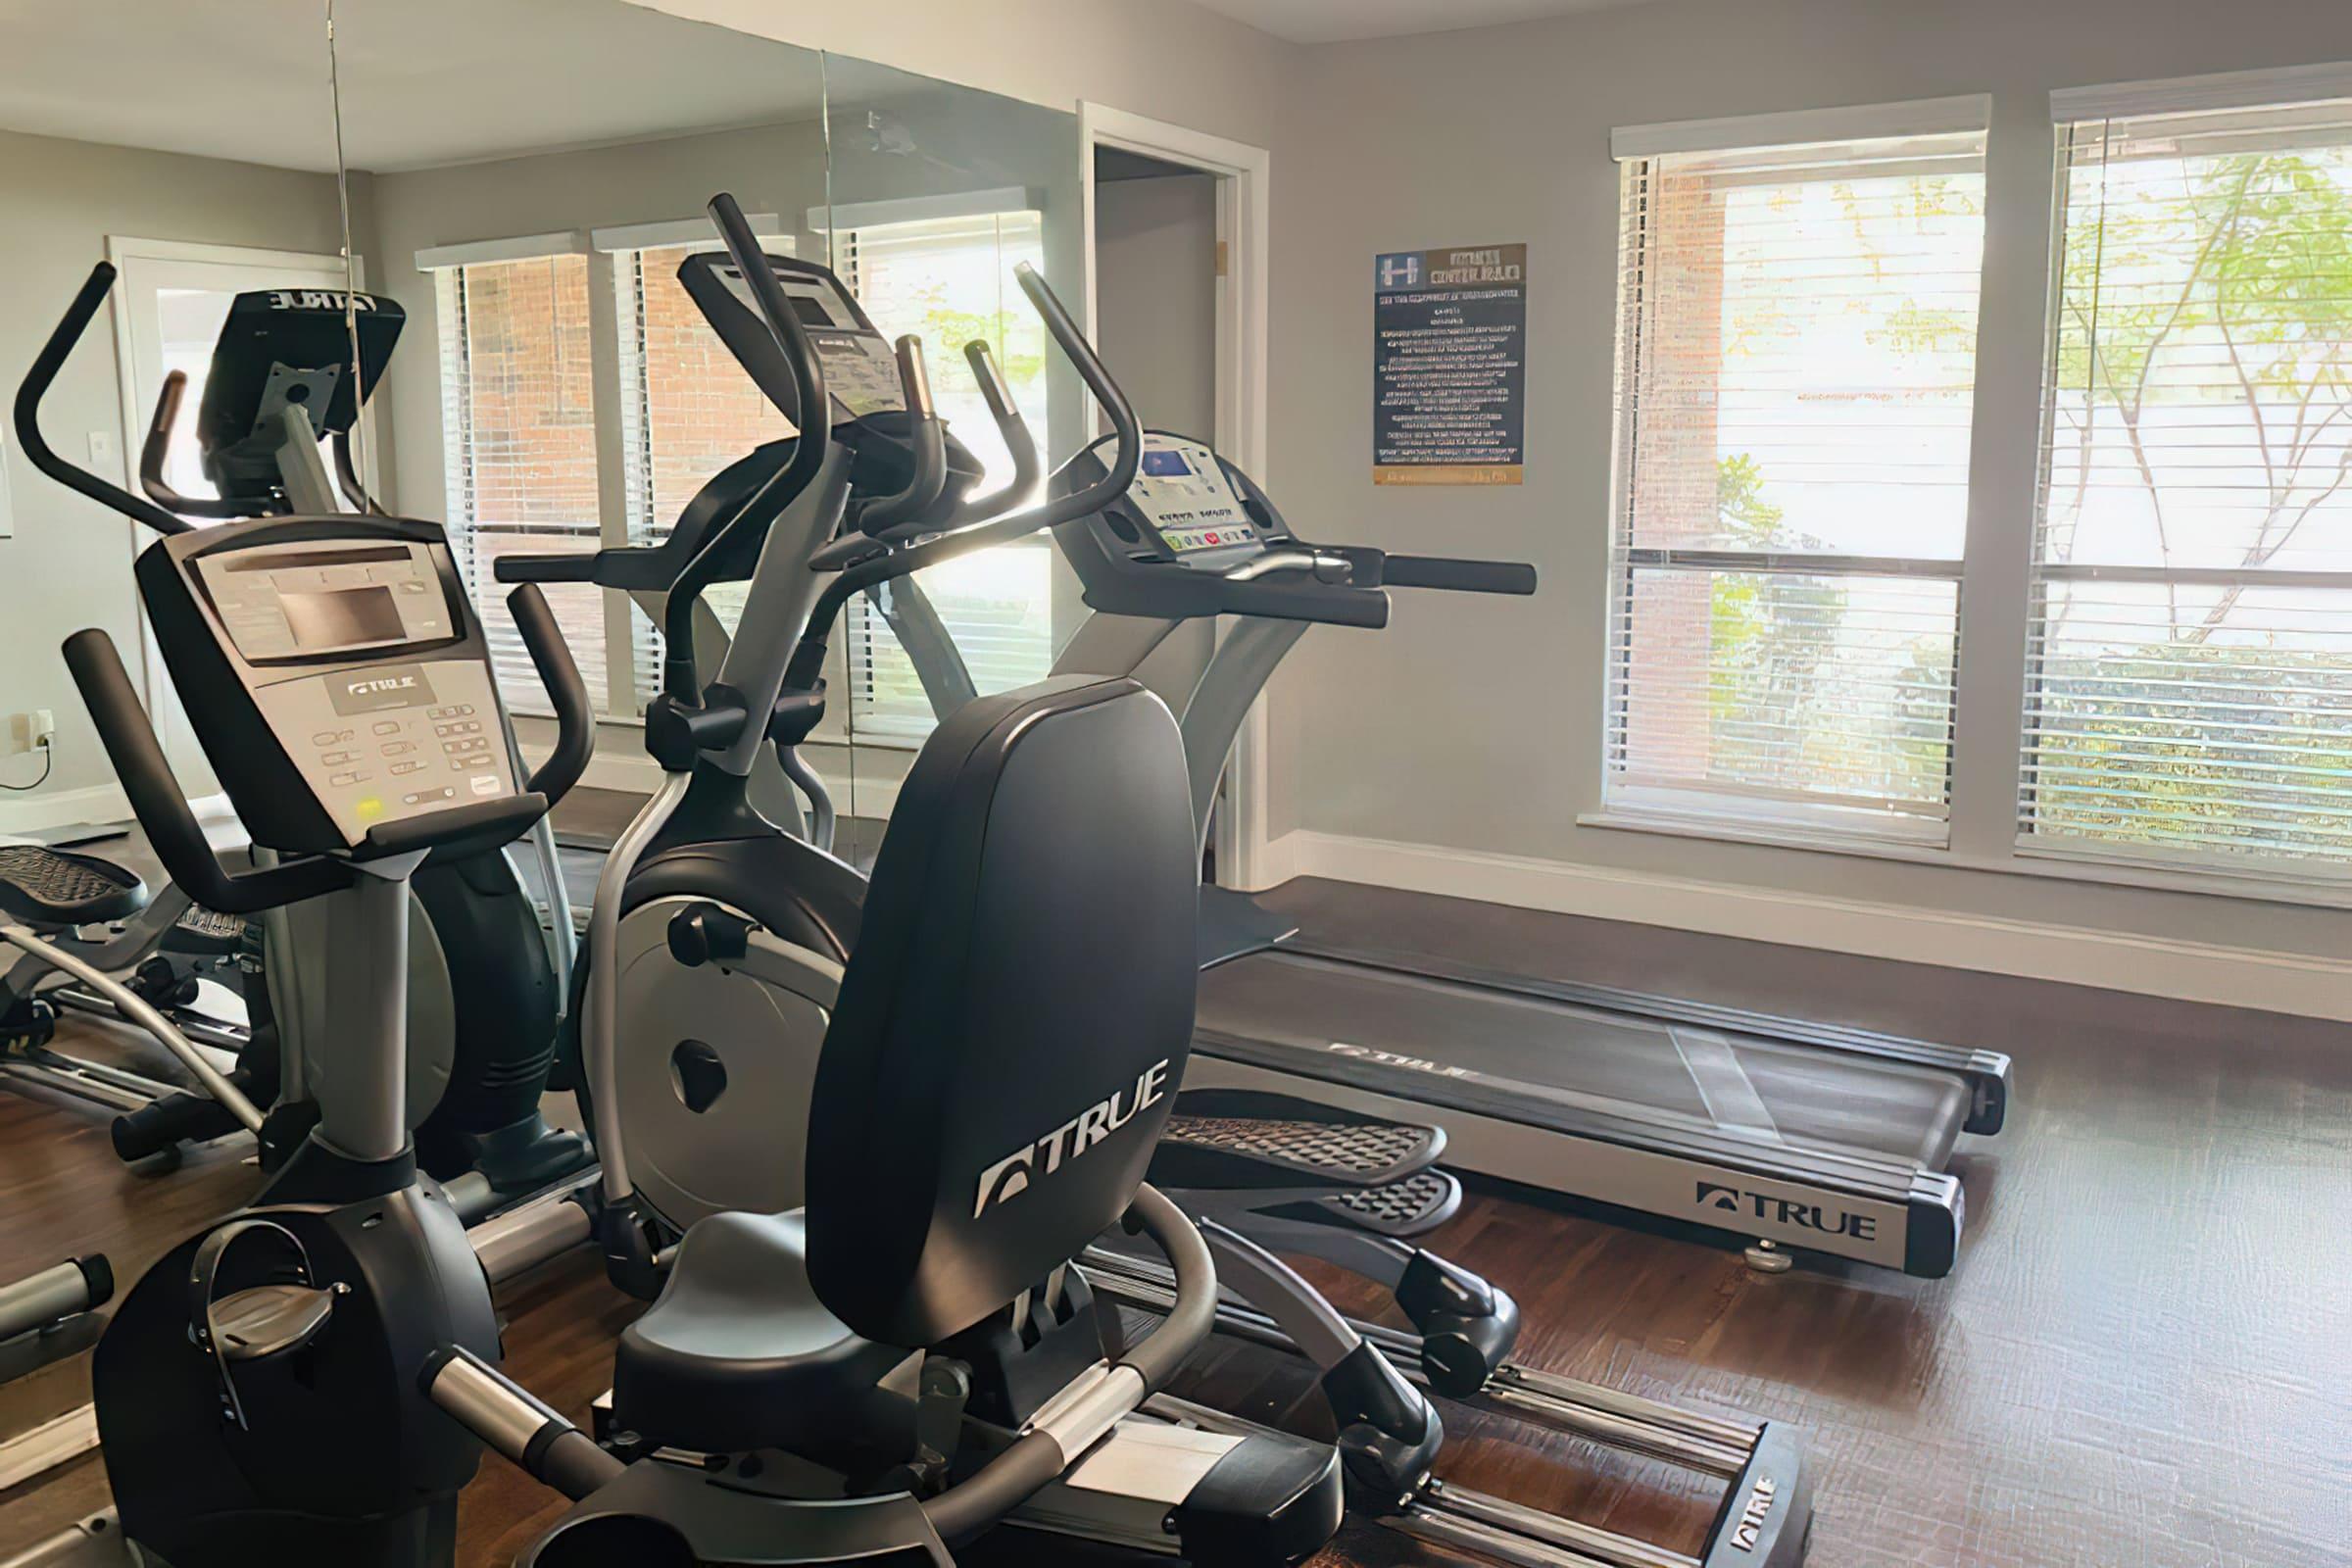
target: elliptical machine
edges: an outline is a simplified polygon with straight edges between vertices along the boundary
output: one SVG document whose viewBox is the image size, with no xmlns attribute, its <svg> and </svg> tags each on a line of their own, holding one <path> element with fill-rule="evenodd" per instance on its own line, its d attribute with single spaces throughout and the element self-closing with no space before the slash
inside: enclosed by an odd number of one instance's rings
<svg viewBox="0 0 2352 1568">
<path fill-rule="evenodd" d="M 501 712 L 485 641 L 438 524 L 380 515 L 270 515 L 202 529 L 58 458 L 37 430 L 38 401 L 106 297 L 115 270 L 101 263 L 55 330 L 18 395 L 18 431 L 29 457 L 51 476 L 163 535 L 138 558 L 136 575 L 157 642 L 221 785 L 272 863 L 240 870 L 218 859 L 186 804 L 109 637 L 94 628 L 68 639 L 65 657 L 143 828 L 171 873 L 207 906 L 241 915 L 287 908 L 323 934 L 336 1025 L 317 1041 L 318 1119 L 254 1203 L 181 1243 L 136 1282 L 103 1334 L 91 1362 L 98 1429 L 122 1522 L 120 1541 L 91 1544 L 111 1561 L 131 1545 L 181 1568 L 330 1561 L 362 1568 L 442 1568 L 453 1559 L 456 1494 L 476 1467 L 480 1444 L 442 1418 L 418 1389 L 417 1374 L 444 1346 L 494 1363 L 500 1340 L 483 1266 L 444 1190 L 418 1167 L 406 1114 L 411 878 L 424 867 L 493 854 L 531 829 L 585 760 L 593 721 L 587 692 L 537 589 L 518 590 L 509 604 L 561 719 L 557 755 L 527 782 L 505 752 L 463 747 L 450 711 Z M 328 760 L 358 732 L 376 756 L 422 763 L 397 776 Z"/>
<path fill-rule="evenodd" d="M 313 1120 L 339 1002 L 319 980 L 330 971 L 319 924 L 275 910 L 249 921 L 192 899 L 184 883 L 150 897 L 133 874 L 99 858 L 20 847 L 0 852 L 0 903 L 45 942 L 25 949 L 0 985 L 0 1010 L 23 1024 L 7 1071 L 116 1109 L 113 1144 L 127 1162 L 248 1128 L 261 1140 L 263 1168 L 272 1171 L 299 1147 Z M 545 929 L 505 852 L 428 865 L 414 878 L 408 1100 L 423 1168 L 444 1181 L 480 1170 L 459 1192 L 468 1214 L 537 1191 L 590 1163 L 584 1140 L 545 1123 L 538 1105 L 552 1063 L 573 941 L 552 836 L 543 820 L 529 836 L 559 916 Z M 386 368 L 406 318 L 398 303 L 368 295 L 263 290 L 234 297 L 218 339 L 195 425 L 200 455 L 218 497 L 186 497 L 169 483 L 164 466 L 187 384 L 179 370 L 167 375 L 141 451 L 141 484 L 152 506 L 133 519 L 161 530 L 240 518 L 381 512 L 358 477 L 350 438 L 361 410 Z M 80 978 L 92 968 L 123 980 L 203 1049 L 212 1075 L 182 1059 L 200 1087 L 188 1092 L 45 1049 L 50 1000 L 120 1016 L 118 1003 Z M 196 1022 L 172 1004 L 194 980 L 168 956 L 188 949 L 234 957 L 211 972 L 240 982 L 250 1029 Z M 321 754 L 363 781 L 392 782 L 422 762 L 381 755 L 373 720 L 320 730 L 343 738 Z M 485 706 L 454 719 L 479 753 L 502 748 L 516 766 L 510 729 Z M 103 922 L 121 926 L 118 936 L 94 946 L 73 942 L 72 931 Z M 332 480 L 320 445 L 332 446 Z"/>
<path fill-rule="evenodd" d="M 712 1213 L 687 1228 L 656 1304 L 622 1336 L 613 1398 L 627 1467 L 459 1348 L 437 1358 L 424 1375 L 443 1407 L 532 1472 L 582 1502 L 523 1558 L 535 1568 L 612 1564 L 950 1563 L 950 1547 L 1001 1521 L 1238 1567 L 1298 1561 L 1325 1544 L 1341 1517 L 1340 1474 L 1330 1448 L 1263 1431 L 1209 1433 L 1134 1415 L 1204 1333 L 1214 1307 L 1215 1270 L 1200 1231 L 1138 1179 L 1187 1054 L 1196 978 L 1188 946 L 1195 902 L 1177 735 L 1164 707 L 1134 681 L 1054 681 L 974 703 L 935 733 L 917 760 L 875 874 L 865 932 L 844 970 L 811 1087 L 808 1211 Z M 750 690 L 722 678 L 657 700 L 648 728 L 674 774 L 613 853 L 621 870 L 689 794 L 686 745 L 718 752 L 773 726 L 782 668 Z M 1042 510 L 878 554 L 865 552 L 818 594 L 804 553 L 758 574 L 738 649 L 758 644 L 763 597 L 799 594 L 799 658 L 814 660 L 849 594 L 1035 525 Z M 1121 1214 L 1164 1251 L 1179 1281 L 1170 1322 L 1113 1357 L 1072 1253 Z M 731 199 L 711 204 L 767 330 L 790 351 L 801 409 L 830 411 L 828 367 Z M 790 472 L 838 511 L 852 416 L 808 428 Z M 939 441 L 910 346 L 899 357 L 918 440 Z M 1125 431 L 1135 421 L 1089 355 L 1078 363 Z M 591 1041 L 612 1019 L 592 966 Z M 800 511 L 806 491 L 782 511 L 787 522 L 827 523 Z M 615 926 L 614 900 L 600 898 L 594 922 Z M 1076 330 L 1052 307 L 1057 336 Z"/>
<path fill-rule="evenodd" d="M 822 574 L 954 528 L 962 550 L 983 526 L 1010 539 L 1052 524 L 1044 509 L 1010 513 L 1028 485 L 970 498 L 981 468 L 932 412 L 918 344 L 889 345 L 832 271 L 808 261 L 762 256 L 756 280 L 727 256 L 706 252 L 681 263 L 681 283 L 763 392 L 797 425 L 804 408 L 831 407 L 830 431 L 773 444 L 719 474 L 663 546 L 576 557 L 501 557 L 502 581 L 588 581 L 632 592 L 661 612 L 665 637 L 664 690 L 647 713 L 647 750 L 664 766 L 665 784 L 612 849 L 598 888 L 574 1007 L 586 1084 L 603 1161 L 605 1247 L 614 1282 L 646 1298 L 661 1289 L 663 1256 L 694 1221 L 723 1210 L 780 1211 L 800 1202 L 805 1111 L 816 1053 L 862 918 L 866 879 L 817 846 L 829 836 L 830 805 L 793 750 L 824 712 L 819 668 L 795 653 L 816 606 L 857 591 L 858 566 L 827 583 Z M 717 580 L 749 580 L 742 620 L 713 672 L 696 659 L 702 591 Z M 1032 273 L 1023 280 L 1051 331 L 1107 408 L 1119 396 L 1076 327 Z M 771 285 L 788 299 L 824 375 L 818 387 L 763 322 L 756 294 Z M 710 678 L 767 716 L 750 732 L 715 731 L 687 705 Z M 758 798 L 763 772 L 797 781 L 810 804 L 771 817 Z"/>
</svg>

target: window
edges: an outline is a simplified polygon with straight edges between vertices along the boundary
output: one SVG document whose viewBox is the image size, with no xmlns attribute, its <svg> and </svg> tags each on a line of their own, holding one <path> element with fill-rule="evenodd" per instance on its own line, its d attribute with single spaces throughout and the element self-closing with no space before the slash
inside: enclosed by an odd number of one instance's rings
<svg viewBox="0 0 2352 1568">
<path fill-rule="evenodd" d="M 1604 801 L 1613 814 L 1827 837 L 1945 842 L 1984 220 L 1983 106 L 1970 99 L 1905 113 L 1940 122 L 1927 133 L 1860 135 L 1816 116 L 1806 132 L 1715 136 L 1733 150 L 1689 149 L 1690 126 L 1621 132 L 1622 220 Z"/>
<path fill-rule="evenodd" d="M 1020 261 L 1042 267 L 1041 215 L 1026 211 L 842 228 L 835 233 L 835 266 L 885 335 L 918 334 L 923 340 L 938 409 L 954 433 L 988 468 L 980 487 L 993 490 L 1010 476 L 1010 461 L 963 355 L 964 344 L 985 338 L 1042 453 L 1048 443 L 1045 330 L 1011 274 Z M 953 636 L 979 692 L 1001 691 L 1041 679 L 1052 666 L 1052 542 L 1041 535 L 942 564 L 916 578 Z M 914 672 L 881 615 L 860 597 L 847 614 L 851 721 L 860 735 L 918 739 L 932 728 L 933 712 Z"/>
<path fill-rule="evenodd" d="M 750 379 L 678 280 L 678 267 L 690 255 L 714 248 L 714 241 L 699 241 L 612 253 L 622 377 L 621 426 L 626 465 L 626 505 L 630 544 L 651 546 L 665 537 L 688 503 L 709 479 L 761 445 L 793 434 L 792 426 Z M 630 645 L 635 690 L 641 701 L 660 689 L 660 631 L 643 612 L 630 609 Z M 736 629 L 747 584 L 714 584 L 704 597 L 730 634 Z M 780 254 L 791 255 L 790 242 L 768 237 L 761 242 Z"/>
<path fill-rule="evenodd" d="M 507 588 L 493 578 L 494 563 L 504 554 L 585 553 L 599 548 L 601 518 L 586 257 L 567 254 L 435 268 L 442 374 L 444 456 L 451 532 L 468 591 L 487 633 L 503 696 L 517 712 L 548 713 L 547 699 L 504 605 Z M 603 591 L 587 584 L 546 584 L 545 593 L 592 694 L 608 694 Z"/>
<path fill-rule="evenodd" d="M 2023 847 L 2109 859 L 2303 874 L 2352 871 L 2352 100 L 2178 113 L 2073 115 L 2060 97 L 2057 257 L 2033 577 L 2020 830 Z"/>
</svg>

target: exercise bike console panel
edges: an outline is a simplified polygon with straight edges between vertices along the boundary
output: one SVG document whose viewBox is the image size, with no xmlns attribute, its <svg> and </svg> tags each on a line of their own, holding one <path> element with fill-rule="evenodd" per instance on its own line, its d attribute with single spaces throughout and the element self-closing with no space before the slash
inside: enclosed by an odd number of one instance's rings
<svg viewBox="0 0 2352 1568">
<path fill-rule="evenodd" d="M 1179 735 L 1163 704 L 1129 680 L 1066 678 L 977 701 L 939 727 L 907 777 L 876 866 L 858 945 L 817 1064 L 807 1173 L 810 1278 L 828 1306 L 864 1338 L 905 1346 L 930 1345 L 961 1331 L 1065 1262 L 1122 1215 L 1147 1167 L 1186 1065 L 1195 994 L 1189 820 Z"/>
</svg>

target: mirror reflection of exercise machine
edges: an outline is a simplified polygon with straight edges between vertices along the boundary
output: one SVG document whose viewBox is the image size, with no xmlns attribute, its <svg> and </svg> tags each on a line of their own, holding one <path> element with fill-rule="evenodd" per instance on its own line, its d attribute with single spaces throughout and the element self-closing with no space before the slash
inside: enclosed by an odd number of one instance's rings
<svg viewBox="0 0 2352 1568">
<path fill-rule="evenodd" d="M 322 985 L 332 1015 L 308 1048 L 317 1115 L 253 1203 L 186 1239 L 143 1275 L 115 1310 L 90 1363 L 95 1419 L 120 1526 L 68 1534 L 42 1562 L 172 1562 L 178 1568 L 238 1568 L 258 1562 L 446 1565 L 453 1551 L 457 1493 L 475 1469 L 480 1444 L 443 1416 L 416 1383 L 432 1351 L 453 1345 L 490 1363 L 501 1354 L 489 1267 L 445 1190 L 419 1167 L 408 1107 L 410 882 L 427 869 L 492 858 L 532 828 L 585 765 L 594 728 L 587 692 L 537 589 L 518 590 L 509 604 L 562 722 L 556 754 L 526 780 L 508 746 L 470 745 L 469 712 L 485 733 L 502 715 L 487 646 L 439 525 L 377 514 L 302 515 L 287 506 L 206 529 L 61 460 L 41 437 L 37 405 L 112 287 L 114 269 L 97 267 L 30 370 L 16 404 L 19 439 L 41 471 L 157 532 L 134 571 L 157 646 L 223 790 L 269 858 L 245 867 L 220 858 L 190 808 L 110 638 L 94 628 L 67 640 L 65 658 L 140 824 L 167 870 L 202 906 L 241 916 L 289 909 L 324 933 Z M 551 1230 L 579 1234 L 576 1214 L 548 1211 Z M 102 992 L 131 994 L 93 971 Z"/>
<path fill-rule="evenodd" d="M 11 1048 L 0 1070 L 115 1109 L 114 1142 L 123 1159 L 141 1159 L 249 1127 L 261 1138 L 265 1169 L 290 1155 L 313 1120 L 331 1054 L 319 1049 L 337 1014 L 325 927 L 299 911 L 270 910 L 249 921 L 206 906 L 175 883 L 148 898 L 135 875 L 97 858 L 21 847 L 0 850 L 0 905 L 45 941 L 24 953 L 0 986 Z M 543 925 L 505 853 L 425 868 L 414 880 L 408 1102 L 416 1121 L 419 1157 L 470 1214 L 534 1192 L 589 1163 L 585 1141 L 543 1121 L 538 1101 L 547 1080 L 573 941 L 552 837 L 543 819 L 530 831 L 535 882 L 550 891 L 560 917 Z M 353 430 L 397 343 L 405 318 L 397 303 L 359 293 L 260 289 L 235 296 L 220 330 L 195 421 L 201 463 L 215 496 L 181 495 L 165 477 L 165 461 L 186 390 L 182 372 L 167 376 L 141 452 L 141 485 L 152 508 L 137 519 L 164 532 L 238 518 L 382 512 L 363 487 L 353 456 Z M 182 1091 L 133 1071 L 71 1057 L 48 1047 L 56 1004 L 120 1017 L 116 1004 L 68 969 L 69 961 L 123 980 L 191 1039 L 220 1082 L 184 1062 L 197 1087 Z M 391 780 L 426 765 L 417 756 L 386 754 L 372 722 L 332 725 L 344 770 Z M 288 597 L 276 610 L 295 635 L 335 631 L 354 604 L 325 592 Z M 518 759 L 495 704 L 450 719 L 471 750 Z M 197 1007 L 202 978 L 232 980 L 243 1001 L 244 1027 Z M 364 584 L 372 568 L 351 562 L 303 567 L 323 583 Z M 75 931 L 106 929 L 97 943 L 76 942 Z"/>
</svg>

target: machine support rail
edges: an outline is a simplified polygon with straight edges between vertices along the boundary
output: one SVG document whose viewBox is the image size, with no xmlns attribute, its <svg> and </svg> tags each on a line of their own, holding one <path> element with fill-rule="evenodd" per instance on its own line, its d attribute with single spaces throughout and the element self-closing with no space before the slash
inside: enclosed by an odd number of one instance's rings
<svg viewBox="0 0 2352 1568">
<path fill-rule="evenodd" d="M 1496 1412 L 1731 1481 L 1746 1469 L 1766 1431 L 1763 1425 L 1723 1420 L 1579 1380 L 1528 1368 L 1505 1362 L 1476 1395 L 1453 1401 Z M 1081 1262 L 1092 1289 L 1115 1302 L 1155 1313 L 1166 1310 L 1170 1290 L 1149 1263 L 1092 1248 Z M 1417 1335 L 1350 1318 L 1349 1326 L 1413 1385 L 1434 1393 L 1420 1362 Z M 1219 1302 L 1217 1332 L 1270 1348 L 1295 1351 L 1294 1343 L 1265 1313 L 1230 1298 Z"/>
</svg>

